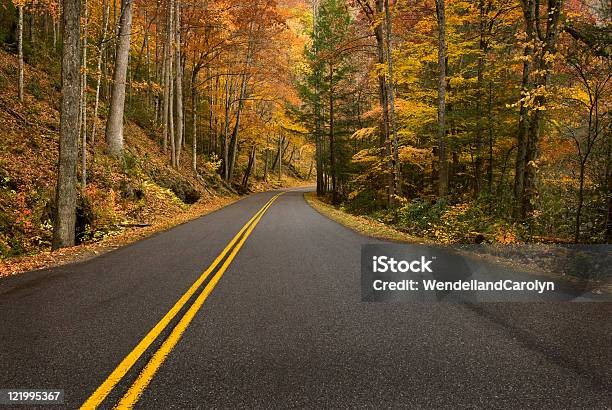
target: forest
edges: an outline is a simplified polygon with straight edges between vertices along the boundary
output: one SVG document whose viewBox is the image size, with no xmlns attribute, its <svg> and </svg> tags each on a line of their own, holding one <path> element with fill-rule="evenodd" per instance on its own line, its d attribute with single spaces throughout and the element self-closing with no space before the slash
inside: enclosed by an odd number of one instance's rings
<svg viewBox="0 0 612 410">
<path fill-rule="evenodd" d="M 299 23 L 309 9 L 300 3 L 265 1 L 105 0 L 101 1 L 1 1 L 0 6 L 0 121 L 4 129 L 0 151 L 0 256 L 17 256 L 102 240 L 131 228 L 167 221 L 201 204 L 208 210 L 241 194 L 306 183 L 314 174 L 313 149 L 303 126 L 287 116 L 287 107 L 299 105 L 299 96 L 293 85 L 295 58 L 300 57 L 307 39 Z"/>
<path fill-rule="evenodd" d="M 317 192 L 348 212 L 367 215 L 412 234 L 444 243 L 466 242 L 511 244 L 524 242 L 599 243 L 612 241 L 612 130 L 611 101 L 612 2 L 595 0 L 474 0 L 399 1 L 379 0 L 320 0 L 313 3 L 313 23 L 304 67 L 298 82 L 303 105 L 294 112 L 314 137 L 317 150 Z"/>
<path fill-rule="evenodd" d="M 612 2 L 605 0 L 125 0 L 1 0 L 0 5 L 0 120 L 4 128 L 0 150 L 0 253 L 3 258 L 99 240 L 125 227 L 147 223 L 158 215 L 179 213 L 205 197 L 239 194 L 299 184 L 315 183 L 318 197 L 345 212 L 366 216 L 411 234 L 444 243 L 610 243 L 612 239 Z"/>
</svg>

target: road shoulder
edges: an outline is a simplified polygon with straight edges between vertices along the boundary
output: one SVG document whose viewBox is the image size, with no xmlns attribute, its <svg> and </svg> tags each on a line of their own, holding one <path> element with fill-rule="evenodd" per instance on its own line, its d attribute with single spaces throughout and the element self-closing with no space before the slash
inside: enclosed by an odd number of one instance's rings
<svg viewBox="0 0 612 410">
<path fill-rule="evenodd" d="M 34 255 L 5 259 L 0 264 L 0 278 L 14 275 L 29 271 L 57 267 L 73 263 L 83 262 L 136 242 L 206 215 L 233 204 L 246 197 L 233 196 L 214 197 L 210 200 L 197 203 L 184 212 L 171 218 L 165 219 L 151 225 L 142 227 L 129 227 L 124 229 L 118 234 L 98 242 L 83 244 L 74 247 L 61 249 L 56 251 L 45 251 Z"/>
<path fill-rule="evenodd" d="M 419 238 L 393 228 L 383 223 L 367 217 L 352 215 L 320 200 L 314 192 L 306 192 L 303 197 L 307 203 L 320 214 L 350 229 L 359 234 L 372 238 L 407 244 L 424 244 L 429 246 L 448 247 L 424 238 Z M 467 250 L 457 250 L 463 256 L 475 260 L 513 269 L 518 269 L 525 273 L 537 277 L 550 278 L 572 288 L 583 291 L 589 291 L 595 294 L 612 294 L 612 281 L 608 279 L 598 280 L 585 280 L 547 269 L 543 268 L 534 262 L 530 264 L 523 261 L 518 262 L 514 259 L 492 254 Z"/>
</svg>

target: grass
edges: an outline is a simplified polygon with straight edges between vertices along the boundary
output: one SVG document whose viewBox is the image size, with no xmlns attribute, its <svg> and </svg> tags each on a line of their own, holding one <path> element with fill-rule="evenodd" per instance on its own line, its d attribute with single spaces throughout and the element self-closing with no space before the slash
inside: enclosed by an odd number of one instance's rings
<svg viewBox="0 0 612 410">
<path fill-rule="evenodd" d="M 415 244 L 431 243 L 428 240 L 410 235 L 373 219 L 363 216 L 357 216 L 342 211 L 318 198 L 314 192 L 308 192 L 304 194 L 306 200 L 315 210 L 340 224 L 345 226 L 360 234 L 378 239 Z"/>
</svg>

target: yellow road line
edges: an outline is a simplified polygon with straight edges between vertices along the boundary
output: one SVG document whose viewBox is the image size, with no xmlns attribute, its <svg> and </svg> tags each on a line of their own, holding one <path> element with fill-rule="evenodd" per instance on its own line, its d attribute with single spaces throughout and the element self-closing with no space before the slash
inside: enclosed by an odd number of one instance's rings
<svg viewBox="0 0 612 410">
<path fill-rule="evenodd" d="M 194 303 L 180 320 L 169 336 L 155 353 L 138 377 L 134 383 L 119 402 L 116 408 L 121 409 L 131 409 L 138 400 L 143 392 L 167 357 L 180 339 L 182 335 L 189 325 L 228 267 L 249 236 L 263 216 L 267 210 L 281 193 L 273 198 L 271 202 L 267 204 L 264 210 L 250 227 L 215 275 L 200 294 Z"/>
<path fill-rule="evenodd" d="M 193 284 L 187 291 L 165 315 L 121 362 L 107 378 L 86 401 L 81 407 L 81 409 L 94 409 L 98 407 L 117 384 L 137 361 L 141 356 L 156 339 L 183 307 L 199 287 L 227 254 L 242 235 L 254 221 L 258 221 L 268 207 L 277 198 L 284 193 L 279 193 L 270 199 L 241 229 L 217 257 L 209 267 Z"/>
</svg>

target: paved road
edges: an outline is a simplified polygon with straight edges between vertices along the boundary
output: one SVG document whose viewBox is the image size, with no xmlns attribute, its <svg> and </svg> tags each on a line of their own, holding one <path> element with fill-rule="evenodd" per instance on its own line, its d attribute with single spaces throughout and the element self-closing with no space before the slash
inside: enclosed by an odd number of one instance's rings
<svg viewBox="0 0 612 410">
<path fill-rule="evenodd" d="M 175 336 L 203 288 L 209 289 L 214 271 L 176 315 L 126 371 L 100 403 L 102 408 L 111 408 L 150 375 L 135 403 L 138 408 L 333 407 L 381 407 L 610 408 L 612 404 L 612 303 L 481 304 L 411 303 L 360 303 L 360 246 L 377 241 L 361 236 L 321 216 L 306 204 L 300 192 L 289 192 L 277 198 L 256 225 L 213 290 L 204 301 L 174 345 L 168 341 Z M 251 196 L 217 212 L 84 263 L 28 273 L 0 281 L 0 388 L 64 388 L 66 408 L 75 408 L 84 403 L 160 321 L 249 220 L 276 194 L 268 193 Z"/>
</svg>

